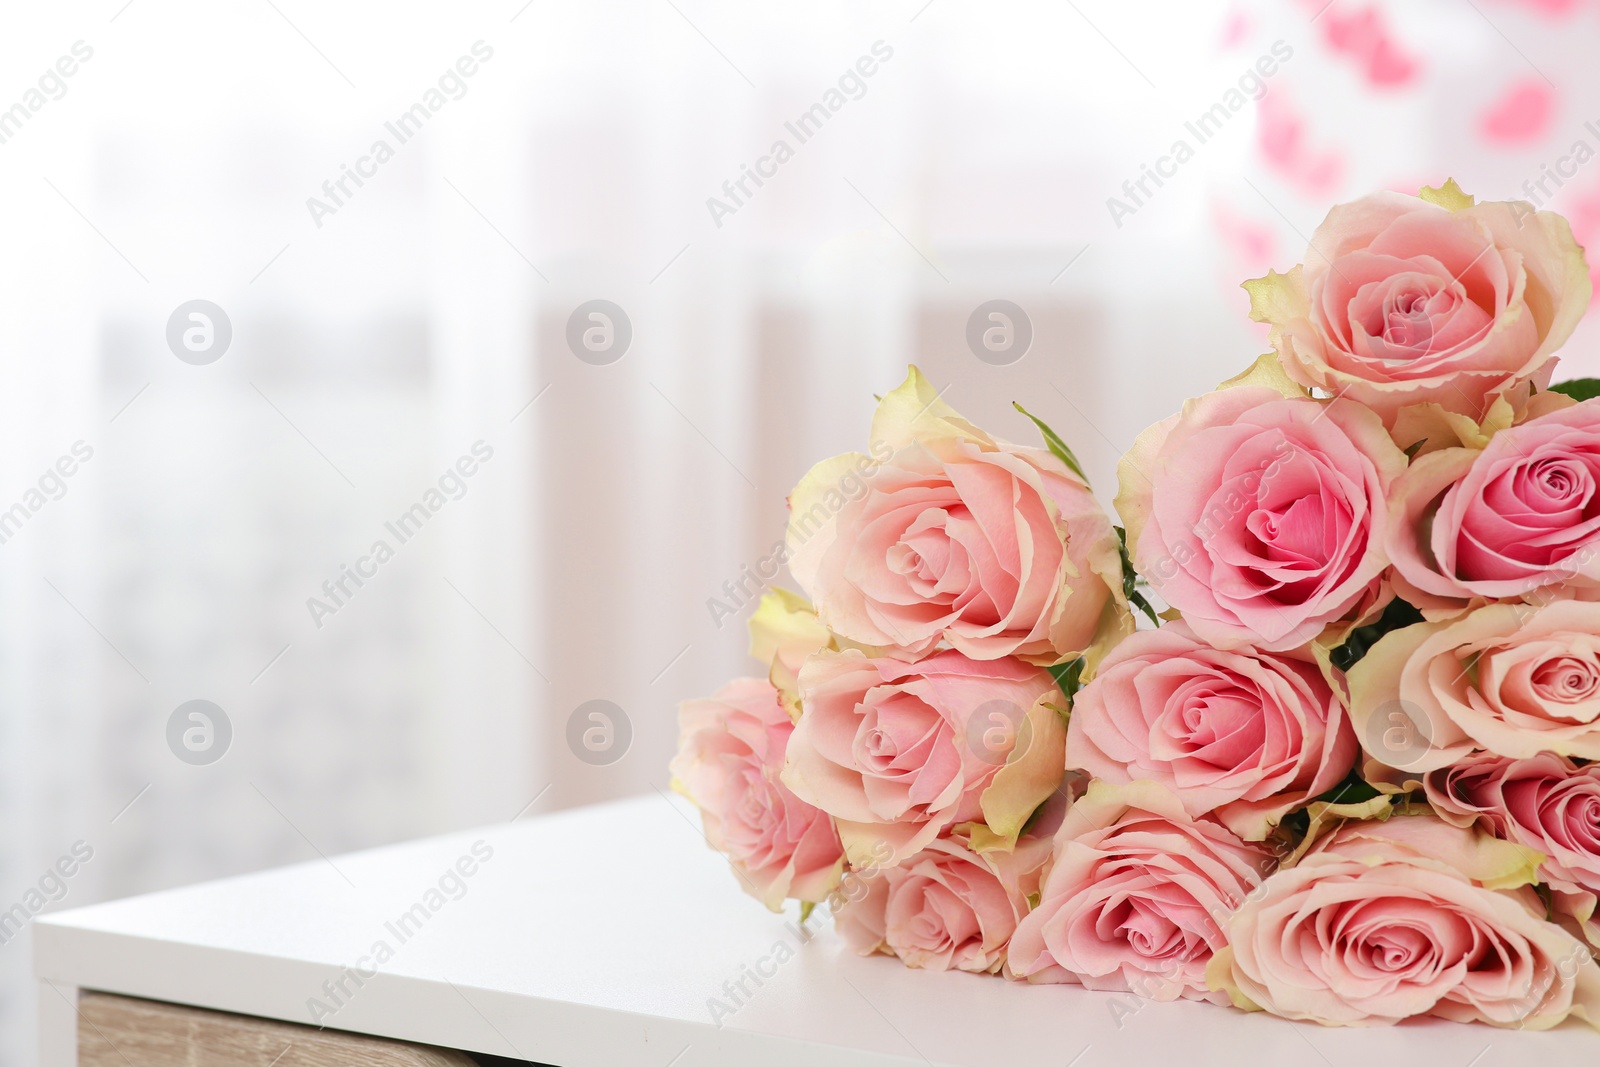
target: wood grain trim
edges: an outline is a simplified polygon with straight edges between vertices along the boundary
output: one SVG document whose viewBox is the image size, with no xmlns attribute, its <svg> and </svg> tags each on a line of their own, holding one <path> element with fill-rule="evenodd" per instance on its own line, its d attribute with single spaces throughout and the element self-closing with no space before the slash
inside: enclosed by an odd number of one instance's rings
<svg viewBox="0 0 1600 1067">
<path fill-rule="evenodd" d="M 464 1053 L 295 1024 L 87 991 L 79 994 L 78 1067 L 475 1067 L 474 1061 Z"/>
</svg>

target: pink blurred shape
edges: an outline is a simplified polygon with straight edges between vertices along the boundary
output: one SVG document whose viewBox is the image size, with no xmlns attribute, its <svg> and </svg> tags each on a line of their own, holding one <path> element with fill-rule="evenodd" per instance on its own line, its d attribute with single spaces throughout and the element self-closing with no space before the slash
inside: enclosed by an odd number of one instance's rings
<svg viewBox="0 0 1600 1067">
<path fill-rule="evenodd" d="M 1324 40 L 1333 51 L 1343 54 L 1355 61 L 1359 70 L 1371 85 L 1387 88 L 1401 86 L 1412 80 L 1419 71 L 1419 62 L 1404 50 L 1391 36 L 1379 6 L 1372 5 L 1353 11 L 1329 10 L 1321 20 Z"/>
<path fill-rule="evenodd" d="M 1276 240 L 1272 228 L 1268 225 L 1233 211 L 1231 207 L 1221 200 L 1215 200 L 1212 207 L 1213 221 L 1216 230 L 1226 246 L 1241 260 L 1252 266 L 1270 262 L 1276 246 Z"/>
<path fill-rule="evenodd" d="M 1543 13 L 1549 15 L 1563 16 L 1571 13 L 1576 10 L 1579 4 L 1579 0 L 1508 0 L 1514 6 L 1522 6 L 1537 9 Z"/>
<path fill-rule="evenodd" d="M 1246 39 L 1253 28 L 1253 23 L 1248 11 L 1241 7 L 1235 7 L 1231 11 L 1224 25 L 1221 41 L 1221 48 L 1226 49 L 1234 47 Z"/>
<path fill-rule="evenodd" d="M 1502 143 L 1514 143 L 1532 140 L 1541 136 L 1547 128 L 1555 110 L 1556 94 L 1546 83 L 1536 78 L 1530 78 L 1510 85 L 1502 96 L 1480 116 L 1479 130 L 1488 141 Z"/>
<path fill-rule="evenodd" d="M 1315 152 L 1309 147 L 1306 122 L 1297 112 L 1281 90 L 1269 93 L 1258 102 L 1258 146 L 1265 161 L 1275 171 L 1298 186 L 1309 195 L 1324 196 L 1333 192 L 1339 183 L 1343 169 L 1338 153 L 1333 151 Z"/>
</svg>

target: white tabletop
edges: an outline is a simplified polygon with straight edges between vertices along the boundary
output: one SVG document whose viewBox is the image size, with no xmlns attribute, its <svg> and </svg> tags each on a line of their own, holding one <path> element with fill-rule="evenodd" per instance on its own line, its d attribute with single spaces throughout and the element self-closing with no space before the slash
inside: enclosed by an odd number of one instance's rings
<svg viewBox="0 0 1600 1067">
<path fill-rule="evenodd" d="M 569 1067 L 771 1067 L 953 1064 L 968 1067 L 1054 1067 L 1170 1063 L 1191 1067 L 1255 1064 L 1404 1064 L 1419 1067 L 1600 1063 L 1600 1034 L 1574 1023 L 1542 1035 L 1431 1021 L 1378 1030 L 1327 1029 L 1193 1003 L 1159 1004 L 1069 987 L 1029 987 L 995 978 L 908 970 L 889 958 L 862 959 L 847 953 L 824 921 L 813 939 L 802 944 L 788 926 L 798 915 L 774 916 L 740 891 L 721 858 L 704 847 L 692 809 L 680 801 L 649 796 L 49 915 L 35 922 L 36 974 L 54 983 L 308 1023 L 310 997 L 335 1007 L 323 986 L 386 945 L 394 952 L 362 986 L 345 977 L 349 996 L 325 1024 L 331 1027 Z M 467 879 L 459 899 L 426 894 L 479 840 L 494 851 Z M 735 1007 L 723 986 L 757 965 L 772 974 L 717 1026 L 709 999 Z M 418 902 L 440 906 L 405 941 L 387 926 Z M 794 954 L 776 965 L 780 941 Z"/>
</svg>

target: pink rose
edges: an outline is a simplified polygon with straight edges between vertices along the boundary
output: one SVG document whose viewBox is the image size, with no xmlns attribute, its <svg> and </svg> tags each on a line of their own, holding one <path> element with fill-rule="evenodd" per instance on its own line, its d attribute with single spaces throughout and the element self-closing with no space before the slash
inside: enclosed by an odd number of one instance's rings
<svg viewBox="0 0 1600 1067">
<path fill-rule="evenodd" d="M 847 454 L 819 463 L 790 496 L 788 539 L 791 572 L 814 601 L 821 621 L 847 640 L 876 647 L 895 645 L 919 654 L 944 642 L 977 660 L 1014 655 L 1046 666 L 1107 643 L 1133 628 L 1123 597 L 1119 546 L 1112 524 L 1081 479 L 1047 451 L 996 441 L 945 406 L 915 367 L 904 384 L 883 399 L 872 424 L 871 455 Z"/>
<path fill-rule="evenodd" d="M 1509 1027 L 1548 1029 L 1571 1015 L 1600 1023 L 1600 969 L 1582 943 L 1544 917 L 1544 906 L 1529 885 L 1537 855 L 1479 832 L 1454 827 L 1430 815 L 1396 815 L 1384 823 L 1350 822 L 1317 844 L 1296 866 L 1278 870 L 1228 919 L 1228 947 L 1217 953 L 1207 974 L 1212 988 L 1224 990 L 1239 1007 L 1327 1025 L 1379 1025 L 1423 1015 Z"/>
<path fill-rule="evenodd" d="M 1517 759 L 1547 752 L 1587 759 L 1600 759 L 1600 603 L 1565 600 L 1539 606 L 1518 603 L 1490 604 L 1453 621 L 1417 624 L 1385 634 L 1348 673 L 1351 719 L 1368 754 L 1380 765 L 1420 773 L 1444 767 L 1479 749 Z"/>
<path fill-rule="evenodd" d="M 1233 651 L 1215 650 L 1198 639 L 1183 622 L 1175 622 L 1131 635 L 1106 658 L 1095 678 L 1077 693 L 1068 727 L 1067 765 L 1113 783 L 1152 779 L 1173 791 L 1191 817 L 1210 813 L 1247 841 L 1262 841 L 1282 817 L 1338 784 L 1352 767 L 1360 749 L 1341 705 L 1312 659 L 1259 652 L 1247 646 Z"/>
<path fill-rule="evenodd" d="M 794 728 L 775 688 L 766 680 L 738 679 L 725 686 L 711 699 L 687 701 L 680 705 L 680 743 L 671 767 L 674 787 L 699 807 L 707 841 L 714 848 L 727 854 L 744 888 L 776 911 L 786 897 L 820 903 L 837 881 L 843 866 L 843 849 L 829 816 L 798 798 L 778 779 Z"/>
<path fill-rule="evenodd" d="M 797 796 L 834 816 L 849 859 L 856 865 L 880 863 L 884 846 L 892 850 L 892 863 L 904 861 L 956 825 L 980 824 L 1006 847 L 1015 841 L 1028 817 L 1062 782 L 1065 729 L 1057 705 L 1065 702 L 1049 672 L 1014 659 L 976 661 L 949 650 L 912 663 L 849 651 L 817 653 L 807 661 L 798 678 L 803 709 L 781 778 Z"/>
<path fill-rule="evenodd" d="M 1249 645 L 1268 651 L 1285 651 L 1304 644 L 1351 611 L 1373 605 L 1387 562 L 1381 540 L 1387 517 L 1386 493 L 1407 462 L 1372 412 L 1350 401 L 1291 398 L 1264 386 L 1238 384 L 1188 402 L 1181 413 L 1146 430 L 1120 465 L 1117 508 L 1125 521 L 1134 565 L 1204 641 L 1223 649 Z"/>
<path fill-rule="evenodd" d="M 1394 564 L 1397 592 L 1431 614 L 1460 611 L 1476 600 L 1519 597 L 1553 586 L 1573 587 L 1594 598 L 1600 592 L 1600 516 L 1600 402 L 1592 400 L 1554 411 L 1495 434 L 1483 449 L 1452 448 L 1420 456 L 1396 483 L 1386 547 Z"/>
<path fill-rule="evenodd" d="M 1592 943 L 1600 946 L 1600 920 L 1594 915 L 1600 888 L 1600 763 L 1579 767 L 1565 758 L 1547 753 L 1519 760 L 1485 754 L 1471 756 L 1450 767 L 1429 772 L 1423 779 L 1428 802 L 1442 818 L 1466 827 L 1479 820 L 1493 834 L 1536 850 L 1545 857 L 1539 868 L 1540 879 L 1551 889 L 1557 909 L 1572 917 Z"/>
<path fill-rule="evenodd" d="M 1074 982 L 1096 990 L 1130 991 L 1153 1000 L 1221 999 L 1206 989 L 1203 975 L 1213 952 L 1224 944 L 1220 925 L 1260 882 L 1274 860 L 1266 849 L 1245 844 L 1218 823 L 1190 818 L 1175 797 L 1153 781 L 1117 786 L 1095 781 L 1066 814 L 1041 890 L 1041 900 L 1016 929 L 1009 952 L 1008 973 L 1035 983 Z"/>
<path fill-rule="evenodd" d="M 1040 869 L 1050 856 L 1051 836 L 1035 825 L 1012 852 L 974 852 L 963 839 L 939 838 L 898 867 L 868 871 L 867 891 L 834 912 L 834 925 L 847 945 L 860 954 L 889 953 L 911 967 L 989 973 L 999 972 L 1006 958 L 1006 948 L 1019 920 L 1028 912 L 1028 895 L 1038 891 Z M 1066 806 L 1058 802 L 1053 830 Z"/>
<path fill-rule="evenodd" d="M 1288 375 L 1299 384 L 1360 402 L 1376 410 L 1391 427 L 1402 407 L 1427 403 L 1480 420 L 1494 399 L 1529 381 L 1547 383 L 1556 352 L 1589 307 L 1590 284 L 1583 256 L 1565 219 L 1518 202 L 1474 203 L 1450 181 L 1440 190 L 1423 190 L 1427 199 L 1383 191 L 1334 208 L 1311 238 L 1305 265 L 1244 284 L 1252 299 L 1252 318 L 1272 324 L 1271 340 Z"/>
</svg>

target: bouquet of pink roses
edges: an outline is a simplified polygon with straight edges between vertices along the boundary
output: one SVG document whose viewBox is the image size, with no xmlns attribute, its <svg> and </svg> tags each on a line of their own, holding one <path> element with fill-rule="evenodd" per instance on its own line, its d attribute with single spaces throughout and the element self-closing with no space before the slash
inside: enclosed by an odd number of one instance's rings
<svg viewBox="0 0 1600 1067">
<path fill-rule="evenodd" d="M 961 419 L 915 370 L 878 405 L 867 451 L 818 463 L 791 495 L 786 561 L 807 596 L 772 590 L 750 619 L 753 652 L 770 670 L 683 706 L 673 783 L 701 809 L 708 842 L 728 854 L 740 882 L 769 906 L 828 903 L 838 933 L 860 953 L 889 953 L 909 965 L 1224 1004 L 1332 1025 L 1371 1025 L 1422 1015 L 1542 1029 L 1572 1016 L 1600 1023 L 1600 380 L 1551 383 L 1556 354 L 1590 304 L 1588 269 L 1564 219 L 1519 203 L 1477 203 L 1450 182 L 1414 197 L 1384 192 L 1334 209 L 1313 237 L 1305 265 L 1246 283 L 1255 319 L 1271 324 L 1272 354 L 1142 434 L 1119 466 L 1118 528 L 1097 504 L 1070 449 L 1039 420 L 1044 447 L 1012 445 Z"/>
</svg>

